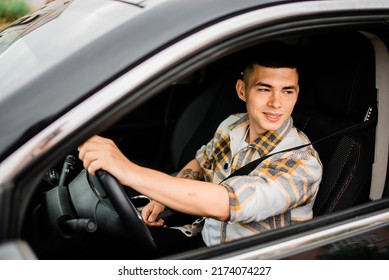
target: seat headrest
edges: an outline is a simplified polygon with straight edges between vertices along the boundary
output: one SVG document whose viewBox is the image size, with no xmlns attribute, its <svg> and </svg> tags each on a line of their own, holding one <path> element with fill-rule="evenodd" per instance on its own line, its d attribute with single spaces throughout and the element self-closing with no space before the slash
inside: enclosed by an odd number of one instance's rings
<svg viewBox="0 0 389 280">
<path fill-rule="evenodd" d="M 307 95 L 311 94 L 315 96 L 314 107 L 318 108 L 324 111 L 350 116 L 363 114 L 369 106 L 373 106 L 376 99 L 375 80 L 375 61 L 374 50 L 369 40 L 363 34 L 357 33 L 343 33 L 341 34 L 324 36 L 322 35 L 310 38 L 314 46 L 312 56 L 314 59 L 309 62 L 314 74 L 310 88 L 306 94 Z"/>
</svg>

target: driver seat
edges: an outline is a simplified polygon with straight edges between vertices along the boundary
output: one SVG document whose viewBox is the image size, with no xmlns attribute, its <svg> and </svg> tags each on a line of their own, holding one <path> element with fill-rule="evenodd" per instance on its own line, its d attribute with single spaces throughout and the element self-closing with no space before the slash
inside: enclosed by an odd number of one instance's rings
<svg viewBox="0 0 389 280">
<path fill-rule="evenodd" d="M 360 33 L 340 33 L 342 34 L 311 37 L 310 39 L 315 46 L 312 59 L 307 59 L 315 65 L 309 65 L 311 73 L 314 73 L 314 77 L 310 77 L 311 83 L 301 92 L 300 103 L 296 106 L 293 116 L 295 126 L 305 132 L 312 142 L 363 121 L 369 107 L 373 109 L 368 125 L 360 123 L 358 131 L 329 139 L 313 146 L 318 152 L 323 164 L 323 176 L 313 209 L 315 216 L 326 214 L 341 210 L 369 201 L 370 186 L 374 154 L 376 114 L 375 61 L 374 50 L 369 40 Z"/>
</svg>

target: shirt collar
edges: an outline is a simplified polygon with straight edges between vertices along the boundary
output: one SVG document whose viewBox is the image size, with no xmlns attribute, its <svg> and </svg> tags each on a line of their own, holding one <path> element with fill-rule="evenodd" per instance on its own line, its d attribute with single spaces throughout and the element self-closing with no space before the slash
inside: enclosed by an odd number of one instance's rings
<svg viewBox="0 0 389 280">
<path fill-rule="evenodd" d="M 250 145 L 257 149 L 258 153 L 263 156 L 271 152 L 283 139 L 289 132 L 293 126 L 293 122 L 292 117 L 289 117 L 280 128 L 274 131 L 268 131 L 261 135 L 252 143 Z M 248 113 L 245 113 L 240 119 L 230 125 L 229 127 L 231 131 L 238 129 L 241 129 L 249 125 L 249 120 Z"/>
</svg>

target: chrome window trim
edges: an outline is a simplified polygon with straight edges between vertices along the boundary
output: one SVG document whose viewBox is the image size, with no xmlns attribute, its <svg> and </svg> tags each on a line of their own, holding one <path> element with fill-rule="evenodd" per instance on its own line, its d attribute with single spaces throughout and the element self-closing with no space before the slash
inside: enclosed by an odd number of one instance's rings
<svg viewBox="0 0 389 280">
<path fill-rule="evenodd" d="M 385 1 L 375 0 L 363 1 L 357 0 L 343 1 L 306 2 L 285 4 L 281 6 L 270 7 L 246 13 L 218 23 L 184 39 L 165 49 L 129 71 L 119 78 L 67 113 L 27 142 L 0 164 L 0 187 L 13 181 L 16 175 L 23 169 L 45 153 L 83 125 L 89 122 L 94 118 L 104 109 L 110 106 L 127 95 L 137 87 L 160 73 L 169 66 L 173 65 L 193 53 L 197 50 L 232 35 L 262 24 L 295 16 L 300 16 L 328 12 L 333 12 L 383 9 L 388 10 Z M 316 235 L 310 235 L 299 240 L 280 243 L 269 248 L 280 250 L 282 245 L 287 251 L 287 247 L 296 242 L 307 245 Z M 387 222 L 389 213 L 383 219 L 382 215 L 370 218 L 374 220 L 362 220 L 358 223 L 369 229 L 377 223 Z M 271 254 L 264 249 L 256 251 L 250 255 L 243 254 L 238 258 L 259 257 L 257 252 L 262 252 L 270 258 Z M 341 232 L 342 226 L 332 229 L 333 232 Z M 329 236 L 330 232 L 325 232 Z"/>
<path fill-rule="evenodd" d="M 326 229 L 310 234 L 279 243 L 256 249 L 254 247 L 251 251 L 238 254 L 234 253 L 233 257 L 229 257 L 227 253 L 225 257 L 221 256 L 220 259 L 238 259 L 242 260 L 247 259 L 263 259 L 261 260 L 270 259 L 278 259 L 287 257 L 291 255 L 306 251 L 310 249 L 316 248 L 350 237 L 370 231 L 382 226 L 389 226 L 389 212 L 378 213 L 366 218 L 358 218 L 357 220 L 348 222 L 348 221 L 343 222 L 343 224 Z"/>
</svg>

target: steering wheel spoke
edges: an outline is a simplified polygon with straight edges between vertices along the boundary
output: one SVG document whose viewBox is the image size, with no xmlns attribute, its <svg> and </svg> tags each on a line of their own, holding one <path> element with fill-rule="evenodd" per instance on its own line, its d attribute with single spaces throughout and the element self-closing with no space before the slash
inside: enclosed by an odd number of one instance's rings
<svg viewBox="0 0 389 280">
<path fill-rule="evenodd" d="M 119 216 L 127 232 L 133 236 L 137 240 L 134 242 L 139 242 L 147 248 L 153 251 L 157 248 L 155 244 L 152 236 L 148 228 L 141 217 L 140 214 L 127 195 L 123 187 L 116 178 L 107 172 L 102 170 L 96 171 L 96 176 L 104 189 L 112 205 Z"/>
</svg>

